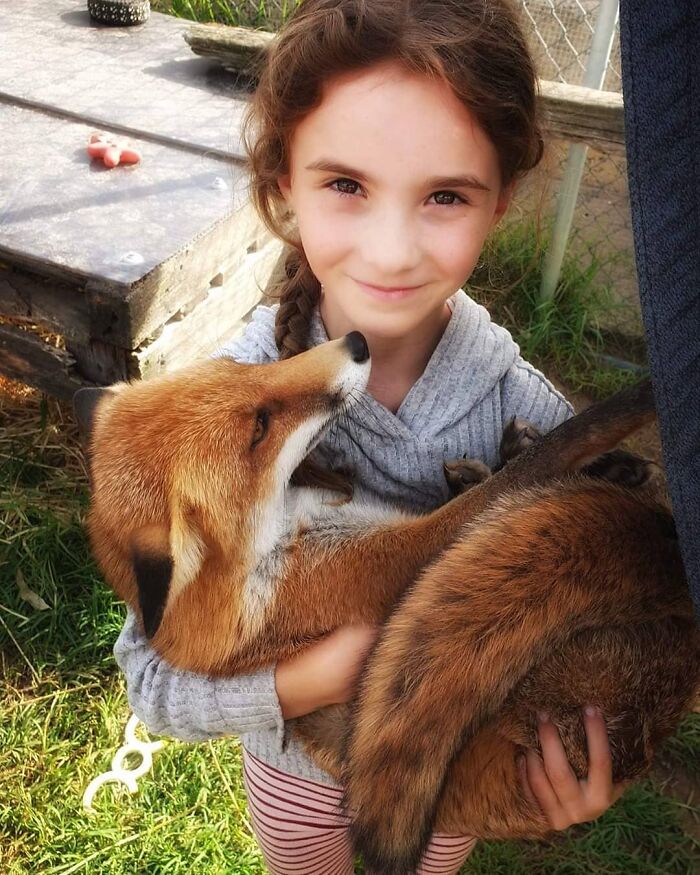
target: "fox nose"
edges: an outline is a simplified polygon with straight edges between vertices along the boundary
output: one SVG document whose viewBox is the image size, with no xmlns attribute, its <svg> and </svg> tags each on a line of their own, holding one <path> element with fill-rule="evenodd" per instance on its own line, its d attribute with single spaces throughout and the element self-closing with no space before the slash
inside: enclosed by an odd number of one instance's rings
<svg viewBox="0 0 700 875">
<path fill-rule="evenodd" d="M 354 331 L 345 336 L 345 342 L 352 358 L 354 362 L 359 363 L 366 362 L 369 358 L 369 350 L 364 336 L 360 332 Z"/>
</svg>

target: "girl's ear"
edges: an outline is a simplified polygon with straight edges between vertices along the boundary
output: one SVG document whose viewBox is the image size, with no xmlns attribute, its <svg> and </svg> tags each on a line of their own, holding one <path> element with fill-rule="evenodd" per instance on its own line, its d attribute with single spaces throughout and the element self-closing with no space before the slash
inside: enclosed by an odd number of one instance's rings
<svg viewBox="0 0 700 875">
<path fill-rule="evenodd" d="M 290 174 L 285 174 L 287 175 L 280 176 L 277 181 L 278 187 L 287 204 L 291 208 L 291 187 Z"/>
<path fill-rule="evenodd" d="M 496 226 L 506 212 L 511 202 L 516 186 L 516 180 L 513 180 L 509 185 L 502 188 L 500 192 L 491 225 L 491 229 Z"/>
</svg>

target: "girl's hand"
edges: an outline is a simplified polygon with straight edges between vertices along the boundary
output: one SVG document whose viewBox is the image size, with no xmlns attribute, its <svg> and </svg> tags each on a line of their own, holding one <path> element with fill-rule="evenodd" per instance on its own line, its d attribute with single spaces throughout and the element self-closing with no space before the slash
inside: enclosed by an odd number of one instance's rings
<svg viewBox="0 0 700 875">
<path fill-rule="evenodd" d="M 283 717 L 287 719 L 300 716 L 325 706 L 349 701 L 352 697 L 357 679 L 365 657 L 376 639 L 380 627 L 360 624 L 341 627 L 288 660 L 276 664 L 275 683 Z"/>
<path fill-rule="evenodd" d="M 626 784 L 614 785 L 612 781 L 612 763 L 606 726 L 602 716 L 598 710 L 589 706 L 584 711 L 584 722 L 588 744 L 589 766 L 587 779 L 578 780 L 569 764 L 556 726 L 548 719 L 540 719 L 539 734 L 542 751 L 542 759 L 533 751 L 528 751 L 519 764 L 523 789 L 527 796 L 541 808 L 553 830 L 563 830 L 572 825 L 595 819 L 607 810 L 623 793 Z"/>
</svg>

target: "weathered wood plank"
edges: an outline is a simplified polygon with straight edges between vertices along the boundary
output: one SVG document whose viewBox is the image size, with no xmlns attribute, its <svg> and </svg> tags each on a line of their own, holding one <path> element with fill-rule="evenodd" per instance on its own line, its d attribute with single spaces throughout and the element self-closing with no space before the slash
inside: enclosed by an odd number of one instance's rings
<svg viewBox="0 0 700 875">
<path fill-rule="evenodd" d="M 262 249 L 250 254 L 235 272 L 220 286 L 213 286 L 205 299 L 181 320 L 171 320 L 154 340 L 135 352 L 130 364 L 130 375 L 146 378 L 162 372 L 184 367 L 187 363 L 211 354 L 238 334 L 249 320 L 251 311 L 263 300 L 271 278 L 281 269 L 282 245 L 272 238 Z M 236 309 L 231 308 L 230 301 L 236 299 Z"/>
<path fill-rule="evenodd" d="M 540 104 L 547 129 L 552 136 L 600 145 L 620 146 L 624 144 L 623 100 L 620 94 L 544 80 L 540 80 Z M 254 75 L 274 40 L 275 34 L 243 28 L 212 24 L 197 24 L 189 27 L 183 36 L 195 53 L 216 59 L 228 70 L 248 76 Z"/>
<path fill-rule="evenodd" d="M 89 316 L 84 293 L 76 286 L 0 261 L 0 312 L 4 315 L 41 323 L 57 333 L 73 340 L 87 342 L 90 336 Z"/>
<path fill-rule="evenodd" d="M 90 340 L 83 344 L 66 341 L 66 348 L 75 360 L 77 369 L 82 377 L 100 385 L 109 385 L 129 378 L 130 362 L 133 355 L 132 351 L 94 340 Z"/>
<path fill-rule="evenodd" d="M 43 272 L 68 281 L 97 278 L 130 287 L 225 217 L 242 210 L 247 199 L 247 176 L 242 166 L 235 161 L 204 158 L 196 159 L 182 150 L 145 141 L 132 143 L 142 156 L 140 164 L 109 169 L 85 153 L 94 127 L 0 102 L 0 191 L 4 192 L 0 209 L 0 249 L 9 259 L 35 259 Z"/>
<path fill-rule="evenodd" d="M 10 378 L 31 386 L 34 386 L 56 397 L 69 398 L 80 386 L 93 385 L 79 374 L 74 356 L 64 350 L 58 349 L 43 341 L 40 337 L 9 325 L 0 325 L 0 372 Z"/>
<path fill-rule="evenodd" d="M 540 98 L 545 124 L 550 133 L 563 139 L 579 141 L 593 145 L 620 147 L 624 146 L 624 107 L 622 95 L 615 92 L 601 91 L 580 86 L 568 85 L 556 82 L 540 80 Z"/>
<path fill-rule="evenodd" d="M 74 386 L 76 375 L 102 383 L 140 375 L 141 362 L 190 355 L 205 329 L 204 314 L 228 339 L 256 300 L 242 278 L 249 254 L 264 250 L 270 238 L 247 201 L 247 179 L 240 158 L 240 120 L 249 96 L 223 70 L 206 60 L 194 58 L 181 38 L 187 22 L 155 13 L 147 27 L 127 29 L 95 28 L 84 9 L 76 12 L 74 0 L 52 0 L 50 12 L 21 0 L 0 2 L 0 155 L 0 312 L 44 327 L 64 337 L 66 350 L 56 351 L 35 335 L 5 326 L 0 368 L 15 377 L 63 394 Z M 109 170 L 86 155 L 87 139 L 97 129 L 130 135 L 130 142 L 142 155 L 141 164 Z M 25 47 L 38 32 L 42 37 L 42 64 Z"/>
<path fill-rule="evenodd" d="M 27 316 L 36 308 L 36 316 L 82 344 L 93 339 L 133 349 L 181 309 L 204 297 L 214 276 L 234 272 L 250 246 L 260 245 L 266 233 L 247 201 L 247 178 L 240 165 L 202 157 L 194 167 L 192 156 L 171 147 L 142 143 L 142 164 L 108 170 L 84 153 L 91 129 L 87 126 L 0 103 L 0 189 L 4 195 L 0 210 L 0 261 L 5 262 L 0 273 L 0 311 L 13 315 L 23 305 Z M 32 277 L 49 277 L 58 283 L 54 305 L 49 284 L 29 281 Z M 27 282 L 17 278 L 26 269 Z M 7 264 L 15 275 L 9 280 Z"/>
<path fill-rule="evenodd" d="M 270 236 L 256 221 L 251 211 L 246 210 L 221 222 L 129 288 L 121 284 L 95 280 L 73 284 L 66 282 L 64 271 L 52 271 L 56 276 L 41 276 L 47 267 L 41 260 L 11 252 L 12 263 L 0 261 L 0 313 L 38 321 L 78 344 L 100 341 L 131 349 L 141 345 L 175 315 L 188 312 L 207 295 L 212 281 L 220 284 L 237 271 L 250 251 L 263 247 Z M 240 315 L 245 312 L 244 305 L 239 306 L 234 292 L 228 305 Z"/>
<path fill-rule="evenodd" d="M 254 308 L 264 299 L 271 280 L 281 268 L 282 244 L 270 236 L 259 249 L 254 245 L 239 261 L 237 269 L 225 275 L 221 273 L 215 277 L 203 298 L 183 309 L 158 329 L 136 349 L 128 349 L 87 336 L 65 338 L 65 350 L 55 348 L 33 332 L 7 325 L 0 325 L 0 373 L 66 398 L 80 385 L 106 385 L 125 379 L 147 378 L 156 374 L 184 366 L 195 359 L 210 354 L 237 335 L 247 323 Z M 8 272 L 12 285 L 6 277 L 4 283 L 14 295 L 14 307 L 3 308 L 13 316 L 60 332 L 65 312 L 57 320 L 36 307 L 26 305 L 25 287 L 32 294 L 41 284 L 21 276 L 18 283 L 16 273 Z M 47 281 L 47 297 L 40 302 L 48 307 L 54 285 Z"/>
<path fill-rule="evenodd" d="M 155 337 L 133 351 L 92 339 L 82 343 L 66 340 L 66 350 L 56 348 L 34 333 L 7 325 L 0 325 L 0 372 L 10 377 L 59 397 L 69 398 L 81 385 L 108 385 L 121 380 L 146 378 L 182 367 L 196 359 L 210 354 L 241 332 L 249 320 L 253 310 L 264 297 L 272 276 L 280 269 L 282 246 L 277 240 L 270 239 L 260 250 L 251 252 L 228 278 L 218 277 L 203 300 L 180 318 L 174 318 L 162 327 Z M 26 315 L 18 306 L 16 316 Z"/>
<path fill-rule="evenodd" d="M 259 249 L 270 236 L 259 224 L 249 207 L 237 212 L 235 219 L 226 218 L 186 246 L 178 253 L 155 268 L 141 280 L 134 284 L 128 296 L 124 296 L 121 288 L 106 282 L 89 281 L 85 288 L 89 307 L 92 336 L 123 347 L 133 349 L 141 345 L 168 321 L 179 314 L 187 313 L 208 294 L 212 281 L 223 275 L 224 279 L 236 272 L 245 259 L 248 251 Z M 245 305 L 239 305 L 234 288 L 227 305 L 239 318 L 245 311 Z"/>
<path fill-rule="evenodd" d="M 213 23 L 192 25 L 184 32 L 184 38 L 195 54 L 213 58 L 229 71 L 253 78 L 258 67 L 264 60 L 267 50 L 274 40 L 276 34 L 265 31 L 260 31 L 249 28 L 227 26 Z"/>
</svg>

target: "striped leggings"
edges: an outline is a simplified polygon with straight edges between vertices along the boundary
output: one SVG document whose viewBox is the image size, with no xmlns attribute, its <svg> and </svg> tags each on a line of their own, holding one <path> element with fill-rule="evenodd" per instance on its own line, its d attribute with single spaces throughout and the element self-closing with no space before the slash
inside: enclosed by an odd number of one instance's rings
<svg viewBox="0 0 700 875">
<path fill-rule="evenodd" d="M 244 779 L 251 821 L 266 864 L 272 875 L 353 875 L 353 853 L 349 837 L 349 818 L 341 809 L 342 790 L 280 771 L 243 750 Z M 456 875 L 476 843 L 474 837 L 434 834 L 417 869 L 417 875 Z"/>
</svg>

